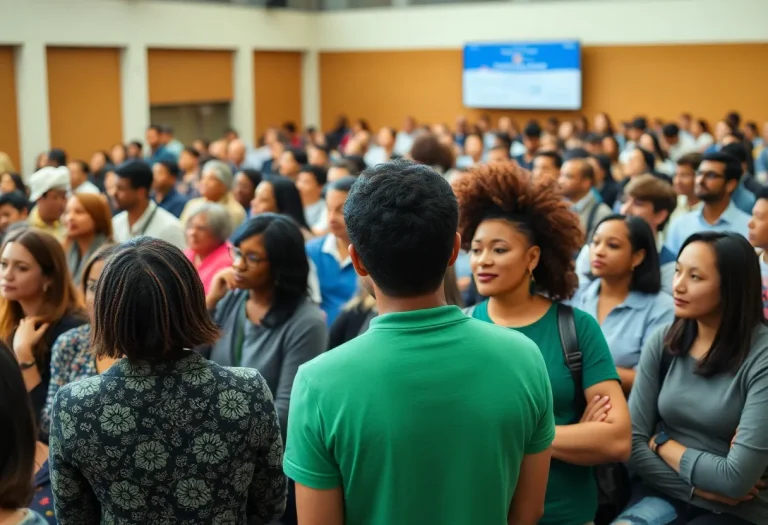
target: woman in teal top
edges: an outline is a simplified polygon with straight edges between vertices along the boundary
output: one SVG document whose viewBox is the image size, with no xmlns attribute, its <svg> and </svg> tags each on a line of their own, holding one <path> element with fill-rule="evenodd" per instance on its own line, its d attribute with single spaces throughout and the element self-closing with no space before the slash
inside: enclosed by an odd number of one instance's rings
<svg viewBox="0 0 768 525">
<path fill-rule="evenodd" d="M 568 207 L 553 185 L 547 181 L 533 181 L 529 173 L 513 163 L 473 168 L 455 187 L 460 207 L 459 229 L 466 249 L 470 251 L 472 271 L 480 294 L 489 298 L 472 309 L 472 317 L 522 332 L 538 345 L 546 362 L 553 391 L 556 433 L 552 447 L 553 454 L 542 525 L 586 525 L 594 520 L 597 507 L 597 489 L 592 466 L 612 462 L 627 461 L 631 449 L 630 423 L 627 405 L 608 346 L 597 322 L 590 315 L 574 309 L 574 318 L 583 366 L 582 388 L 577 392 L 565 360 L 557 324 L 557 304 L 574 294 L 578 282 L 572 262 L 583 241 L 578 218 Z M 583 414 L 574 413 L 574 396 L 585 396 L 589 404 Z"/>
</svg>

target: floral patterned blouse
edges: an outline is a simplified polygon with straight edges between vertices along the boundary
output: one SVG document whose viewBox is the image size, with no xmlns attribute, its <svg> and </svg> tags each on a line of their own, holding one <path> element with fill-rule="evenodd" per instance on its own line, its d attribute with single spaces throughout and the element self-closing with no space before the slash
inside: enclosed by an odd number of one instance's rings
<svg viewBox="0 0 768 525">
<path fill-rule="evenodd" d="M 91 328 L 90 324 L 85 324 L 64 333 L 56 339 L 51 352 L 51 376 L 45 406 L 41 415 L 40 427 L 42 433 L 47 434 L 50 426 L 50 413 L 55 395 L 63 385 L 86 378 L 98 375 L 95 358 L 90 349 L 90 338 Z"/>
<path fill-rule="evenodd" d="M 182 359 L 162 363 L 132 362 L 122 359 L 101 375 L 71 383 L 61 388 L 53 403 L 50 434 L 50 468 L 56 515 L 60 525 L 89 523 L 116 524 L 224 524 L 267 523 L 281 516 L 285 508 L 287 483 L 282 471 L 283 448 L 278 421 L 270 390 L 261 375 L 254 369 L 221 367 L 190 351 L 185 351 Z"/>
</svg>

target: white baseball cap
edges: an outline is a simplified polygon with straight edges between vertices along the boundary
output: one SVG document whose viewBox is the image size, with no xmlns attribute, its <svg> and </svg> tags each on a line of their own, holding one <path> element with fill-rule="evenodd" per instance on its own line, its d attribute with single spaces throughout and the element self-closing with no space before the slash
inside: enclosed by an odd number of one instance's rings
<svg viewBox="0 0 768 525">
<path fill-rule="evenodd" d="M 51 190 L 61 190 L 70 191 L 70 174 L 68 168 L 64 166 L 56 167 L 47 166 L 42 168 L 30 176 L 27 185 L 30 190 L 30 195 L 29 200 L 33 203 L 35 202 L 46 193 Z"/>
</svg>

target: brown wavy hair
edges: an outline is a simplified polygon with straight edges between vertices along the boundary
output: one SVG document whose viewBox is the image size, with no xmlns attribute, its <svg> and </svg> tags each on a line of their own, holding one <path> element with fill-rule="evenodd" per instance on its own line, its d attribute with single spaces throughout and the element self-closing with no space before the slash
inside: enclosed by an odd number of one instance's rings
<svg viewBox="0 0 768 525">
<path fill-rule="evenodd" d="M 10 242 L 17 242 L 27 249 L 41 268 L 43 276 L 50 279 L 50 284 L 44 292 L 44 299 L 39 315 L 44 323 L 56 324 L 66 315 L 74 315 L 85 318 L 82 299 L 71 279 L 62 246 L 56 238 L 45 232 L 31 228 L 11 233 L 4 242 L 0 251 Z M 13 301 L 0 297 L 0 339 L 12 346 L 14 332 L 25 315 L 18 301 Z M 34 348 L 32 352 L 40 368 L 47 366 L 50 348 L 53 342 L 48 340 L 47 333 Z"/>
<path fill-rule="evenodd" d="M 574 270 L 574 258 L 585 242 L 578 216 L 572 212 L 552 182 L 534 180 L 529 171 L 522 169 L 515 161 L 497 164 L 474 167 L 453 186 L 459 203 L 459 232 L 462 237 L 462 248 L 469 250 L 474 234 L 482 221 L 491 218 L 503 218 L 514 224 L 535 245 L 541 248 L 539 262 L 533 273 L 537 289 L 556 302 L 572 296 L 578 285 L 578 279 Z"/>
</svg>

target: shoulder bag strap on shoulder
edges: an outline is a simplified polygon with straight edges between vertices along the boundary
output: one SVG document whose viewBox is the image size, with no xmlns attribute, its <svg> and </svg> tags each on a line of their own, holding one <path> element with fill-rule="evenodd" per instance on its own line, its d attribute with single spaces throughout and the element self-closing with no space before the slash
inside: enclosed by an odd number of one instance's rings
<svg viewBox="0 0 768 525">
<path fill-rule="evenodd" d="M 583 356 L 579 349 L 578 337 L 577 335 L 573 310 L 569 305 L 558 304 L 557 309 L 557 318 L 559 334 L 564 356 L 565 363 L 569 370 L 575 387 L 574 396 L 574 409 L 576 413 L 576 417 L 580 418 L 586 406 L 586 400 L 583 393 Z"/>
</svg>

